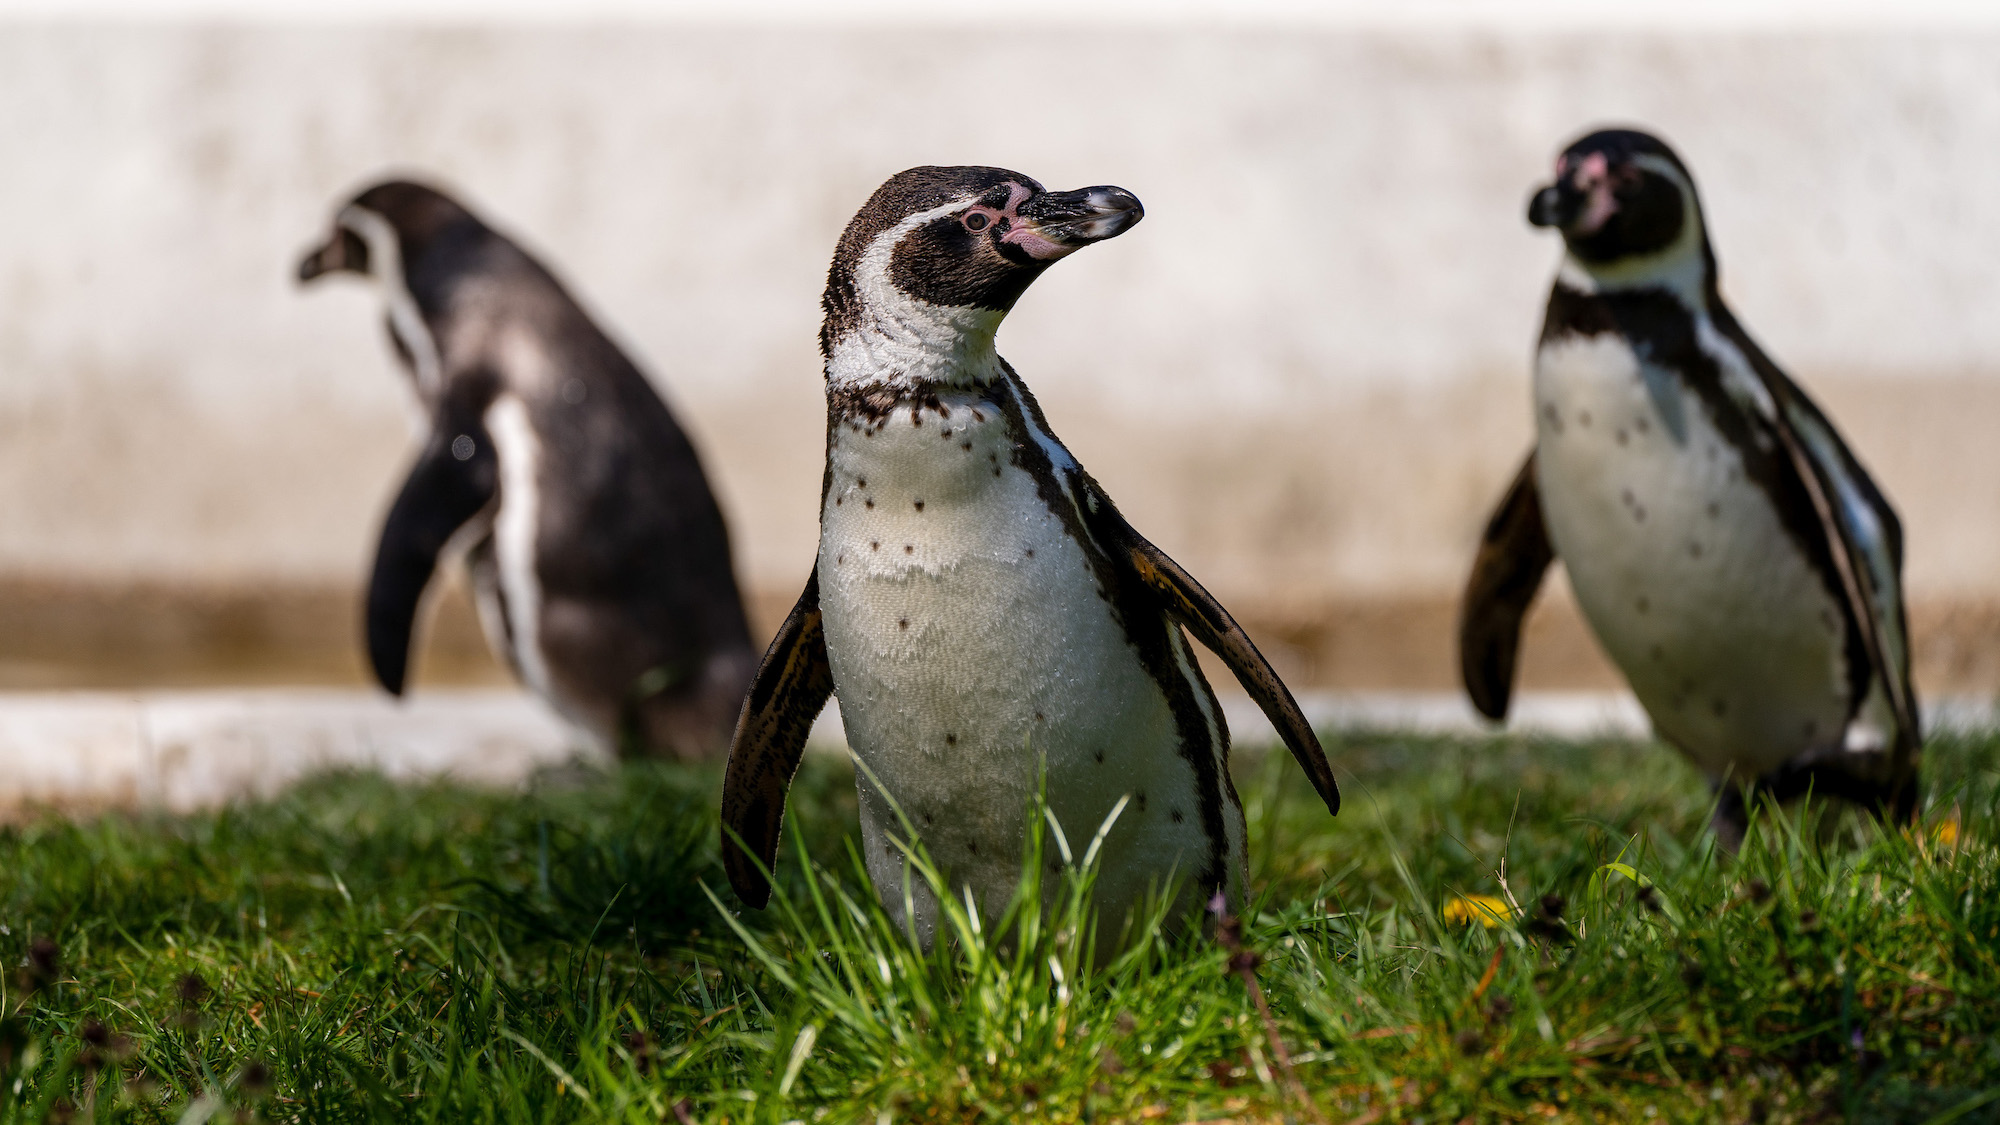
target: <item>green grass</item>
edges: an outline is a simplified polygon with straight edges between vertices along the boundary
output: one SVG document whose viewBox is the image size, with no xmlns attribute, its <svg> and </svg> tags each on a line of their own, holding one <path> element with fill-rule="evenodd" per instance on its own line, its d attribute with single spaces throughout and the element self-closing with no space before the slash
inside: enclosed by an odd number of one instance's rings
<svg viewBox="0 0 2000 1125">
<path fill-rule="evenodd" d="M 1716 857 L 1702 832 L 1708 795 L 1671 753 L 1650 745 L 1347 735 L 1330 740 L 1347 807 L 1332 821 L 1283 755 L 1240 754 L 1237 773 L 1250 821 L 1257 906 L 1243 930 L 1274 1019 L 1268 1027 L 1214 936 L 1153 927 L 1099 968 L 1075 904 L 1082 877 L 1064 874 L 1046 910 L 1032 893 L 1000 927 L 952 918 L 953 938 L 922 954 L 886 921 L 852 862 L 853 777 L 839 761 L 811 760 L 793 793 L 798 846 L 781 858 L 778 902 L 731 922 L 709 904 L 732 901 L 714 857 L 716 773 L 643 766 L 549 775 L 521 795 L 393 785 L 372 776 L 325 777 L 269 802 L 198 816 L 43 820 L 0 831 L 0 1120 L 823 1121 L 1767 1121 L 2000 1122 L 2000 737 L 1940 740 L 1928 750 L 1930 805 L 1923 831 L 1883 834 L 1856 817 L 1793 812 L 1758 826 L 1741 857 Z M 1512 897 L 1526 913 L 1495 928 L 1444 921 L 1441 907 L 1459 893 Z M 1315 1103 L 1289 1095 L 1273 1030 Z M 1956 846 L 1934 838 L 1947 817 L 1958 825 Z"/>
</svg>

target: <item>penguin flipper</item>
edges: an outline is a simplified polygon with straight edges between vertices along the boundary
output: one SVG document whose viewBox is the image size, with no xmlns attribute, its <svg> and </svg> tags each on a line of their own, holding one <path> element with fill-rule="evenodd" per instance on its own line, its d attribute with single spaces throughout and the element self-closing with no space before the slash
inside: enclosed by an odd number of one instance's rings
<svg viewBox="0 0 2000 1125">
<path fill-rule="evenodd" d="M 1920 716 L 1910 674 L 1910 655 L 1901 574 L 1903 559 L 1902 527 L 1894 509 L 1815 403 L 1760 348 L 1724 306 L 1710 310 L 1719 330 L 1742 355 L 1770 399 L 1769 409 L 1752 411 L 1770 425 L 1810 498 L 1842 585 L 1848 614 L 1861 636 L 1877 683 L 1881 685 L 1895 728 L 1892 735 L 1898 777 L 1910 775 L 1921 744 Z"/>
<path fill-rule="evenodd" d="M 498 490 L 498 454 L 482 420 L 483 399 L 491 395 L 461 394 L 447 397 L 440 405 L 434 429 L 390 511 L 382 531 L 368 589 L 365 618 L 368 655 L 379 683 L 392 694 L 400 695 L 404 688 L 413 626 L 421 596 L 436 567 L 438 557 L 452 536 L 492 501 Z M 467 379 L 462 385 L 477 388 L 485 381 Z"/>
<path fill-rule="evenodd" d="M 1189 630 L 1197 640 L 1220 656 L 1259 706 L 1301 766 L 1332 815 L 1339 812 L 1340 799 L 1337 784 L 1316 734 L 1285 684 L 1226 609 L 1175 561 L 1118 517 L 1119 530 L 1127 559 L 1139 579 L 1165 601 L 1168 613 Z M 1115 514 L 1107 501 L 1100 510 Z"/>
<path fill-rule="evenodd" d="M 745 903 L 760 910 L 770 899 L 770 887 L 766 873 L 775 867 L 787 791 L 799 765 L 811 727 L 833 692 L 833 682 L 826 649 L 815 569 L 798 601 L 772 641 L 747 694 L 729 750 L 721 804 L 722 858 L 731 886 Z"/>
<path fill-rule="evenodd" d="M 1507 715 L 1516 668 L 1522 622 L 1555 555 L 1543 522 L 1535 474 L 1535 458 L 1532 451 L 1487 524 L 1463 596 L 1459 634 L 1462 679 L 1474 706 L 1489 719 L 1500 721 Z"/>
</svg>

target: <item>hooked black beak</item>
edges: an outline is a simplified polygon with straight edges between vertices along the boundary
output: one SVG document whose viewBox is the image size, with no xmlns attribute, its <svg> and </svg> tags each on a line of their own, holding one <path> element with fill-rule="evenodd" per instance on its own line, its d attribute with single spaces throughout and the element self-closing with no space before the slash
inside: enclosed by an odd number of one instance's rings
<svg viewBox="0 0 2000 1125">
<path fill-rule="evenodd" d="M 297 269 L 297 279 L 302 285 L 328 273 L 343 271 L 366 273 L 368 269 L 368 255 L 366 243 L 355 233 L 343 226 L 324 244 L 303 257 Z"/>
<path fill-rule="evenodd" d="M 1115 186 L 1097 186 L 1067 192 L 1043 193 L 1023 201 L 1015 211 L 1021 222 L 1002 239 L 1016 244 L 1035 258 L 1047 260 L 1063 256 L 1086 245 L 1121 235 L 1144 217 L 1144 208 L 1134 194 Z"/>
<path fill-rule="evenodd" d="M 1542 188 L 1531 198 L 1526 218 L 1533 226 L 1542 227 L 1566 228 L 1576 220 L 1583 210 L 1588 195 L 1564 180 Z"/>
</svg>

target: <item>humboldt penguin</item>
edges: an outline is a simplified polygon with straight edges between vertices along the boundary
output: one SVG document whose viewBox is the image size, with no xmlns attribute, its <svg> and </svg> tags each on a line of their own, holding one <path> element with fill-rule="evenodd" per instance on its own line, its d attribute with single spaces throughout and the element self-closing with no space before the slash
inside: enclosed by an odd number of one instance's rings
<svg viewBox="0 0 2000 1125">
<path fill-rule="evenodd" d="M 388 335 L 428 420 L 428 436 L 387 516 L 365 601 L 367 649 L 376 678 L 389 693 L 402 694 L 418 602 L 448 544 L 463 551 L 486 639 L 520 679 L 601 745 L 622 753 L 692 758 L 720 756 L 756 660 L 732 567 L 725 524 L 692 445 L 649 382 L 543 265 L 447 194 L 417 183 L 390 180 L 365 189 L 338 211 L 327 239 L 298 264 L 300 282 L 342 272 L 373 278 L 386 300 Z"/>
<path fill-rule="evenodd" d="M 906 823 L 948 880 L 991 918 L 1018 889 L 1037 792 L 1078 854 L 1107 823 L 1093 901 L 1111 931 L 1153 892 L 1176 891 L 1182 907 L 1220 895 L 1240 910 L 1246 877 L 1243 811 L 1231 781 L 1225 717 L 1199 667 L 1188 634 L 1219 654 L 1263 708 L 1328 807 L 1337 810 L 1338 791 L 1318 740 L 1287 689 L 1226 610 L 1183 569 L 1135 530 L 1056 436 L 1023 379 L 995 352 L 995 330 L 1032 281 L 1059 258 L 1130 229 L 1144 214 L 1136 197 L 1114 186 L 1055 192 L 1019 173 L 991 167 L 917 167 L 890 177 L 859 210 L 838 241 L 824 294 L 821 338 L 828 412 L 818 560 L 793 611 L 769 649 L 746 700 L 730 751 L 723 798 L 724 862 L 736 894 L 754 908 L 766 904 L 786 793 L 813 717 L 837 695 L 848 744 L 863 768 L 857 780 L 867 869 L 889 913 L 929 940 L 938 908 L 922 880 L 906 877 Z"/>
<path fill-rule="evenodd" d="M 1725 846 L 1740 843 L 1751 797 L 1787 800 L 1809 791 L 1845 798 L 1898 822 L 1915 813 L 1920 737 L 1901 584 L 1903 533 L 1891 505 L 1815 403 L 1756 344 L 1720 296 L 1717 267 L 1692 175 L 1668 145 L 1643 131 L 1597 131 L 1573 143 L 1556 162 L 1554 182 L 1533 194 L 1527 218 L 1560 232 L 1566 249 L 1549 297 L 1534 366 L 1535 447 L 1489 521 L 1465 595 L 1460 637 L 1463 679 L 1478 710 L 1497 721 L 1507 712 L 1522 619 L 1551 560 L 1561 558 L 1585 619 L 1644 707 L 1657 735 L 1687 756 L 1719 789 L 1714 827 Z"/>
</svg>

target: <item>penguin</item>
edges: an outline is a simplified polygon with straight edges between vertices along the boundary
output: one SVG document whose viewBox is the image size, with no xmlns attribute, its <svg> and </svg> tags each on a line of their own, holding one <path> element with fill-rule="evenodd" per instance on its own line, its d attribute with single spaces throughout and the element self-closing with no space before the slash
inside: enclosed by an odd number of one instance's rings
<svg viewBox="0 0 2000 1125">
<path fill-rule="evenodd" d="M 402 695 L 418 603 L 448 545 L 463 551 L 484 633 L 495 651 L 520 679 L 603 748 L 622 753 L 693 759 L 720 757 L 756 659 L 734 574 L 726 526 L 692 445 L 649 382 L 543 265 L 447 194 L 423 184 L 394 180 L 367 187 L 338 210 L 327 239 L 299 262 L 300 283 L 343 272 L 374 279 L 386 299 L 388 336 L 428 421 L 428 436 L 386 518 L 369 582 L 365 615 L 368 658 L 383 689 Z"/>
<path fill-rule="evenodd" d="M 1529 223 L 1559 231 L 1566 247 L 1548 301 L 1533 368 L 1535 444 L 1485 529 L 1464 597 L 1459 639 L 1464 683 L 1477 709 L 1496 721 L 1507 713 L 1522 620 L 1551 561 L 1561 558 L 1584 617 L 1650 717 L 1655 732 L 1706 774 L 1719 792 L 1713 826 L 1726 848 L 1740 845 L 1753 797 L 1785 801 L 1810 791 L 1856 802 L 1886 819 L 1905 823 L 1916 813 L 1920 736 L 1902 588 L 1903 536 L 1896 512 L 1822 411 L 1759 347 L 1721 297 L 1717 266 L 1692 174 L 1667 144 L 1644 132 L 1611 128 L 1570 144 L 1528 206 Z"/>
<path fill-rule="evenodd" d="M 1221 656 L 1268 716 L 1332 812 L 1339 794 L 1319 741 L 1286 687 L 1225 609 L 1182 568 L 1137 532 L 1058 438 L 1019 374 L 995 352 L 995 330 L 1032 281 L 1061 257 L 1129 230 L 1144 214 L 1135 196 L 1114 186 L 1053 193 L 1025 174 L 992 167 L 919 167 L 894 175 L 873 194 L 840 236 L 824 290 L 821 341 L 828 411 L 818 558 L 798 602 L 766 653 L 743 707 L 727 761 L 722 808 L 725 868 L 737 896 L 756 909 L 768 902 L 784 802 L 810 724 L 830 696 L 837 696 L 857 775 L 866 868 L 888 912 L 927 942 L 937 927 L 937 902 L 905 866 L 906 824 L 953 886 L 990 919 L 1016 894 L 1037 792 L 1078 854 L 1106 825 L 1093 905 L 1113 929 L 1151 894 L 1177 888 L 1179 911 L 1218 895 L 1240 910 L 1246 881 L 1244 816 L 1229 774 L 1229 738 L 1222 711 L 1197 663 L 1189 634 Z"/>
</svg>

